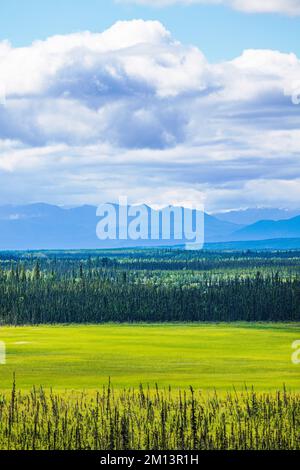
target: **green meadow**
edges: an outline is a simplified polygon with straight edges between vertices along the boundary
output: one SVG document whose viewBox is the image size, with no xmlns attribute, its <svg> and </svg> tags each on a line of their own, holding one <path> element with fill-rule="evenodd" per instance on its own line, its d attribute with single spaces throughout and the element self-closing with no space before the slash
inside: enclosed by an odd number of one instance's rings
<svg viewBox="0 0 300 470">
<path fill-rule="evenodd" d="M 293 341 L 300 339 L 300 324 L 210 324 L 132 325 L 106 325 L 73 326 L 0 327 L 0 340 L 6 343 L 7 354 L 6 365 L 0 365 L 1 391 L 9 391 L 15 372 L 17 389 L 28 390 L 34 385 L 57 390 L 90 390 L 100 388 L 107 383 L 110 376 L 113 385 L 117 390 L 126 387 L 138 387 L 140 383 L 154 387 L 156 383 L 161 387 L 183 388 L 191 386 L 207 391 L 215 389 L 220 392 L 254 386 L 256 391 L 273 391 L 282 388 L 284 383 L 289 390 L 300 391 L 300 366 L 293 365 L 291 359 Z"/>
</svg>

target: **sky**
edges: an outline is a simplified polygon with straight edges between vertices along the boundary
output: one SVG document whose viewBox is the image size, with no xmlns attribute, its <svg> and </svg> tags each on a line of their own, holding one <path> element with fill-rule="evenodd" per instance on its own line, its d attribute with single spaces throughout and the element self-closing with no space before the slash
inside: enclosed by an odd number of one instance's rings
<svg viewBox="0 0 300 470">
<path fill-rule="evenodd" d="M 150 0 L 142 4 L 128 1 L 98 0 L 26 0 L 2 0 L 1 4 L 0 27 L 0 39 L 7 39 L 15 46 L 26 46 L 38 39 L 43 39 L 56 34 L 65 34 L 87 30 L 94 32 L 103 31 L 113 25 L 117 20 L 129 20 L 133 19 L 156 20 L 162 22 L 175 38 L 183 43 L 197 45 L 211 62 L 234 58 L 242 53 L 244 49 L 252 48 L 280 50 L 282 52 L 293 52 L 300 56 L 300 43 L 299 38 L 300 16 L 293 16 L 276 13 L 270 14 L 245 13 L 223 5 L 216 5 L 209 1 L 203 4 L 179 2 L 163 7 L 152 7 L 160 1 Z M 282 3 L 288 4 L 290 0 L 283 0 Z M 266 1 L 257 0 L 264 5 Z"/>
<path fill-rule="evenodd" d="M 300 40 L 300 0 L 173 0 L 52 0 L 2 1 L 0 19 L 0 204 L 37 202 L 41 201 L 63 205 L 91 203 L 98 204 L 126 195 L 131 202 L 145 202 L 154 205 L 204 203 L 208 212 L 249 207 L 275 207 L 298 208 L 300 192 Z"/>
</svg>

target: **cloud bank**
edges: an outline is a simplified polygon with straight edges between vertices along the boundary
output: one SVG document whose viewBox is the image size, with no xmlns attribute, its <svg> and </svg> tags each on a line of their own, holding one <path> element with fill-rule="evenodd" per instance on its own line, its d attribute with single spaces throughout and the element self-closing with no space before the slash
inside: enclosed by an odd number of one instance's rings
<svg viewBox="0 0 300 470">
<path fill-rule="evenodd" d="M 187 5 L 201 4 L 212 5 L 223 5 L 228 6 L 236 10 L 248 13 L 280 13 L 288 15 L 300 15 L 300 0 L 115 0 L 119 3 L 132 3 L 140 5 L 147 5 L 155 7 L 164 7 L 178 4 Z"/>
<path fill-rule="evenodd" d="M 5 104 L 0 105 L 0 203 L 44 201 L 62 204 L 99 203 L 128 195 L 131 201 L 158 204 L 200 202 L 205 194 L 207 210 L 256 205 L 298 206 L 300 191 L 300 107 L 295 105 L 300 94 L 300 62 L 296 55 L 266 50 L 248 50 L 235 60 L 211 65 L 198 48 L 181 44 L 158 22 L 137 21 L 120 22 L 101 34 L 86 32 L 54 37 L 33 43 L 30 47 L 14 48 L 7 42 L 0 43 L 0 82 L 6 94 Z"/>
</svg>

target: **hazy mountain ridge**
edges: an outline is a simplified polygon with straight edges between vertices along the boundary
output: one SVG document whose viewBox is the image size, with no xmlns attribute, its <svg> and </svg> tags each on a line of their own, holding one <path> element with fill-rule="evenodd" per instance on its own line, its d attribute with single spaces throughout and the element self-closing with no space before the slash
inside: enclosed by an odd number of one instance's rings
<svg viewBox="0 0 300 470">
<path fill-rule="evenodd" d="M 246 225 L 250 225 L 263 220 L 269 220 L 273 221 L 284 220 L 290 219 L 299 215 L 300 215 L 300 209 L 296 210 L 283 209 L 273 208 L 247 208 L 249 209 L 236 210 L 214 213 L 212 215 L 220 220 L 232 223 Z"/>
<path fill-rule="evenodd" d="M 64 208 L 46 204 L 41 203 L 22 206 L 14 205 L 0 206 L 0 249 L 5 250 L 58 249 L 113 248 L 122 247 L 147 246 L 178 245 L 178 241 L 140 241 L 100 241 L 96 235 L 96 227 L 100 219 L 96 215 L 96 207 L 87 205 L 73 208 Z M 240 226 L 219 220 L 205 213 L 206 242 L 221 241 L 226 241 Z"/>
<path fill-rule="evenodd" d="M 145 246 L 179 245 L 179 241 L 142 241 L 100 241 L 96 235 L 96 226 L 100 219 L 96 215 L 96 207 L 89 205 L 71 208 L 66 208 L 40 203 L 27 205 L 10 205 L 0 206 L 0 250 L 66 249 L 88 249 Z M 280 239 L 300 239 L 300 216 L 285 220 L 276 221 L 270 220 L 263 220 L 246 226 L 225 220 L 220 220 L 214 216 L 205 214 L 205 244 L 253 241 Z M 274 209 L 277 214 L 281 211 Z M 294 245 L 295 241 L 288 243 Z M 248 213 L 258 210 L 254 209 Z"/>
<path fill-rule="evenodd" d="M 233 234 L 233 241 L 259 240 L 274 239 L 300 238 L 300 216 L 299 216 L 286 220 L 273 221 L 265 220 L 260 221 L 239 230 Z"/>
</svg>

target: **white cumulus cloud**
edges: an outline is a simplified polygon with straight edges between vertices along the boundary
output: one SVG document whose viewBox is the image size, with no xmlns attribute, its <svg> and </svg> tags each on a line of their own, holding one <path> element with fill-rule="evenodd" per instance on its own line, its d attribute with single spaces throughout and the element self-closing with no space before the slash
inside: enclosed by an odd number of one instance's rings
<svg viewBox="0 0 300 470">
<path fill-rule="evenodd" d="M 187 195 L 196 201 L 205 193 L 207 208 L 212 210 L 244 205 L 263 204 L 264 199 L 282 207 L 283 192 L 291 205 L 298 205 L 297 183 L 300 178 L 299 152 L 300 144 L 300 107 L 295 105 L 295 97 L 299 95 L 300 61 L 296 55 L 266 50 L 248 50 L 232 61 L 210 64 L 198 48 L 181 44 L 158 22 L 137 20 L 117 23 L 111 28 L 100 34 L 87 32 L 51 37 L 44 41 L 36 41 L 30 47 L 15 48 L 6 42 L 0 43 L 0 82 L 6 93 L 5 103 L 0 104 L 0 203 L 42 201 L 68 204 L 109 200 L 127 193 L 133 202 L 164 203 L 187 199 Z"/>
</svg>

